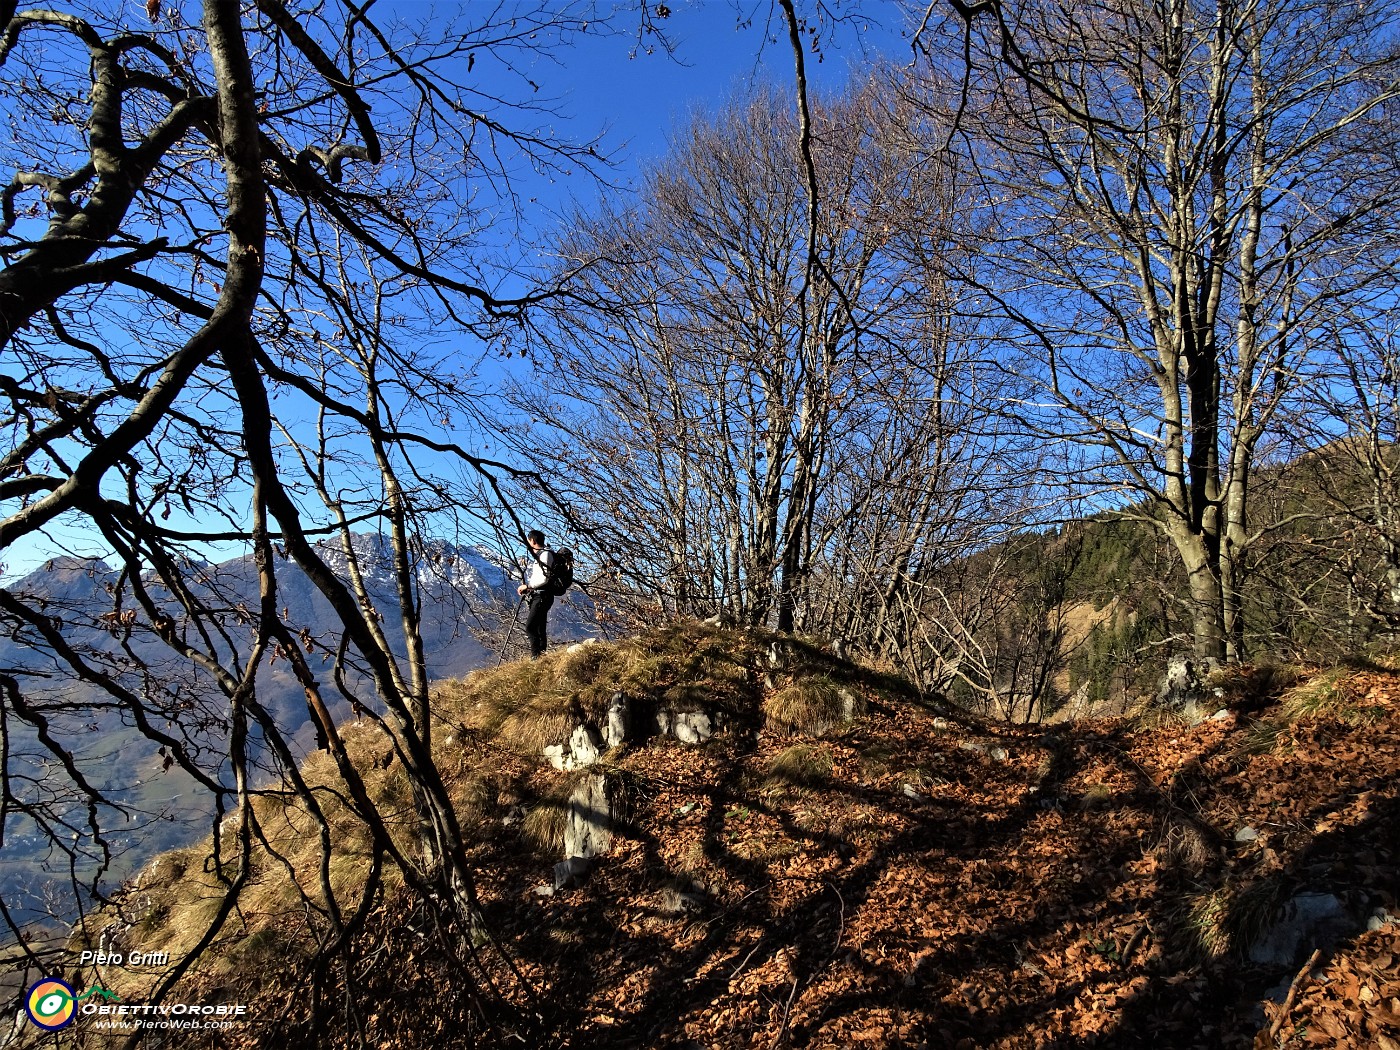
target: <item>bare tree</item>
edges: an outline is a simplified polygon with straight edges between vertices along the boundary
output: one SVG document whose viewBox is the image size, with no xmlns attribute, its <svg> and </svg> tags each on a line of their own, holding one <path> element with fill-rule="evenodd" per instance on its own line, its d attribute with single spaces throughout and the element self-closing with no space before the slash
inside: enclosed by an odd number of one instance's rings
<svg viewBox="0 0 1400 1050">
<path fill-rule="evenodd" d="M 1400 467 L 1396 449 L 1400 434 L 1400 352 L 1390 292 L 1374 296 L 1366 309 L 1355 307 L 1337 318 L 1330 331 L 1334 353 L 1319 363 L 1319 378 L 1288 422 L 1287 433 L 1259 480 L 1260 520 L 1275 523 L 1259 546 L 1255 571 L 1267 585 L 1250 598 L 1255 612 L 1252 628 L 1268 644 L 1314 657 L 1357 652 L 1372 642 L 1391 639 L 1400 624 Z"/>
<path fill-rule="evenodd" d="M 517 86 L 534 95 L 512 58 L 546 49 L 598 18 L 587 4 L 466 10 L 456 23 L 396 24 L 354 4 L 207 3 L 193 22 L 182 5 L 81 5 L 9 13 L 0 33 L 0 93 L 13 120 L 3 159 L 14 173 L 0 195 L 0 343 L 6 350 L 1 418 L 10 441 L 0 460 L 0 547 L 14 553 L 33 541 L 100 544 L 117 564 L 89 600 L 51 608 L 43 594 L 0 588 L 0 614 L 7 637 L 31 656 L 0 671 L 4 782 L 0 829 L 19 814 L 71 860 L 75 889 L 102 898 L 113 874 L 110 820 L 134 811 L 96 775 L 83 720 L 109 716 L 132 728 L 213 799 L 213 866 L 227 890 L 193 950 L 174 964 L 155 994 L 170 989 L 235 912 L 240 892 L 272 849 L 254 800 L 271 794 L 308 812 L 321 846 L 317 889 L 304 894 L 304 918 L 318 958 L 347 957 L 392 862 L 463 966 L 475 966 L 476 888 L 453 804 L 435 766 L 419 603 L 434 557 L 424 536 L 481 509 L 463 501 L 469 485 L 490 491 L 509 470 L 470 451 L 475 402 L 467 360 L 419 324 L 485 339 L 556 289 L 499 290 L 480 260 L 505 237 L 485 226 L 488 204 L 513 213 L 512 164 L 591 166 L 598 154 L 539 131 L 545 112 L 500 101 Z M 341 779 L 337 791 L 369 835 L 368 884 L 346 898 L 330 880 L 331 832 L 322 797 L 301 778 L 291 724 L 263 702 L 262 684 L 273 663 L 289 670 L 305 696 L 305 713 Z M 404 846 L 345 745 L 341 711 L 373 722 L 413 784 L 418 845 Z M 256 583 L 251 604 L 213 575 L 203 555 L 223 543 L 248 551 Z M 333 628 L 300 621 L 280 601 L 289 573 L 305 574 L 331 612 Z M 384 538 L 374 549 L 390 577 L 399 624 L 383 623 L 356 531 Z M 477 980 L 478 1002 L 492 999 L 491 982 Z"/>
<path fill-rule="evenodd" d="M 1089 454 L 1089 476 L 1145 501 L 1142 518 L 1172 543 L 1189 579 L 1195 651 L 1201 658 L 1239 658 L 1244 647 L 1243 590 L 1257 530 L 1248 511 L 1257 449 L 1310 375 L 1309 360 L 1326 350 L 1327 321 L 1363 297 L 1391 265 L 1387 247 L 1395 201 L 1395 126 L 1384 114 L 1398 91 L 1392 8 L 1304 2 L 1260 3 L 1114 0 L 1073 4 L 952 4 L 957 17 L 927 20 L 920 35 L 934 79 L 955 76 L 963 87 L 946 116 L 959 132 L 944 139 L 950 150 L 962 144 L 984 178 L 998 233 L 983 244 L 1001 274 L 995 281 L 969 275 L 1001 320 L 1010 321 L 1039 394 L 1017 407 L 1023 424 L 1049 441 L 1072 441 Z"/>
<path fill-rule="evenodd" d="M 911 152 L 907 121 L 917 113 L 887 111 L 877 79 L 847 97 L 810 104 L 810 167 L 802 160 L 802 123 L 779 95 L 762 90 L 722 119 L 693 121 L 665 164 L 650 173 L 638 201 L 575 217 L 562 253 L 595 305 L 557 315 L 556 354 L 514 400 L 554 434 L 528 433 L 548 471 L 588 518 L 588 527 L 625 581 L 669 610 L 834 635 L 884 654 L 900 650 L 909 636 L 896 592 L 912 587 L 919 568 L 995 530 L 988 487 L 1004 437 L 977 413 L 995 371 L 958 332 L 941 259 L 957 200 L 952 173 Z M 809 223 L 812 176 L 820 189 L 815 243 Z M 1009 482 L 1016 469 L 1007 461 L 998 481 Z"/>
</svg>

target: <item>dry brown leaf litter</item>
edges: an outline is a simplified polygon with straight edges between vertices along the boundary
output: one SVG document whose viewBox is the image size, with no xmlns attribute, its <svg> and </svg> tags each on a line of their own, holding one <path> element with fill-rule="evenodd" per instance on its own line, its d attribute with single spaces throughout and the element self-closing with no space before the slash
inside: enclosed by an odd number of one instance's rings
<svg viewBox="0 0 1400 1050">
<path fill-rule="evenodd" d="M 870 687 L 863 717 L 819 741 L 830 768 L 820 783 L 782 784 L 769 774 L 777 757 L 804 739 L 742 723 L 702 748 L 660 743 L 612 756 L 609 766 L 626 786 L 629 817 L 610 854 L 581 889 L 540 896 L 554 858 L 531 849 L 495 813 L 475 853 L 487 917 L 539 995 L 529 1041 L 556 1047 L 1257 1047 L 1393 1047 L 1400 1050 L 1400 937 L 1394 924 L 1347 939 L 1301 975 L 1251 965 L 1241 955 L 1248 932 L 1236 914 L 1251 890 L 1336 892 L 1363 912 L 1379 906 L 1399 914 L 1400 676 L 1377 668 L 1344 675 L 1346 703 L 1289 723 L 1278 701 L 1191 728 L 1110 721 L 1002 730 L 949 726 L 933 711 Z M 448 973 L 391 898 L 371 926 L 383 949 L 357 971 L 353 993 L 366 1003 L 365 1043 L 393 1048 L 469 1046 Z M 350 1036 L 334 1015 L 313 1031 L 300 1022 L 296 995 L 270 981 L 255 1004 L 264 1017 L 287 1019 L 242 1033 L 243 1044 L 314 1037 L 343 1045 Z M 497 752 L 492 773 L 520 793 L 540 792 L 552 775 Z M 1247 825 L 1259 831 L 1258 840 L 1237 845 L 1234 832 Z M 487 1031 L 475 1045 L 512 1045 L 504 1035 Z M 754 711 L 765 687 L 754 666 Z"/>
</svg>

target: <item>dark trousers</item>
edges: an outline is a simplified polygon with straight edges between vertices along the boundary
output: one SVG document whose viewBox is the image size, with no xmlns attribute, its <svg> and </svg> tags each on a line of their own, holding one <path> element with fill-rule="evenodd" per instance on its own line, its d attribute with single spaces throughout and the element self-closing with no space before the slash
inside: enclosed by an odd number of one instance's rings
<svg viewBox="0 0 1400 1050">
<path fill-rule="evenodd" d="M 528 639 L 532 658 L 538 658 L 547 648 L 547 615 L 554 602 L 554 595 L 541 591 L 531 591 L 528 596 L 528 612 L 525 622 L 525 632 Z"/>
</svg>

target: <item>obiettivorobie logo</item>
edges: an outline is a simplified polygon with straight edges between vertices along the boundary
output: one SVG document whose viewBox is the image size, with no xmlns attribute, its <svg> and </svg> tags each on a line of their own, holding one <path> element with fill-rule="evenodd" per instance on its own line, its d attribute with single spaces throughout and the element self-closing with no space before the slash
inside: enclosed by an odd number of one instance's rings
<svg viewBox="0 0 1400 1050">
<path fill-rule="evenodd" d="M 32 1023 L 47 1032 L 56 1032 L 73 1023 L 80 1014 L 97 1028 L 130 1032 L 142 1029 L 229 1029 L 246 1022 L 248 1006 L 238 1003 L 123 1004 L 118 994 L 96 985 L 78 994 L 67 982 L 55 977 L 46 977 L 31 986 L 26 998 L 26 1010 Z"/>
<path fill-rule="evenodd" d="M 29 990 L 26 1000 L 26 1010 L 31 1021 L 37 1026 L 47 1031 L 56 1031 L 66 1027 L 74 1021 L 78 1004 L 96 995 L 110 1001 L 118 999 L 117 995 L 99 986 L 88 989 L 80 994 L 75 993 L 70 985 L 58 978 L 46 977 L 35 983 Z"/>
</svg>

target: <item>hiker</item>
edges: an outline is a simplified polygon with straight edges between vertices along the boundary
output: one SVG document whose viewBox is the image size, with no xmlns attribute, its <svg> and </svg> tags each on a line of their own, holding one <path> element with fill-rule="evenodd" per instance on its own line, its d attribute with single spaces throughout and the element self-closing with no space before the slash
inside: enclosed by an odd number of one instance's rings
<svg viewBox="0 0 1400 1050">
<path fill-rule="evenodd" d="M 525 582 L 517 588 L 517 593 L 523 598 L 528 595 L 528 612 L 525 623 L 525 632 L 529 641 L 532 659 L 538 659 L 547 648 L 547 616 L 555 597 L 552 586 L 551 575 L 555 559 L 554 553 L 545 546 L 545 535 L 536 529 L 527 533 L 527 543 L 531 551 L 530 564 L 526 573 Z"/>
</svg>

